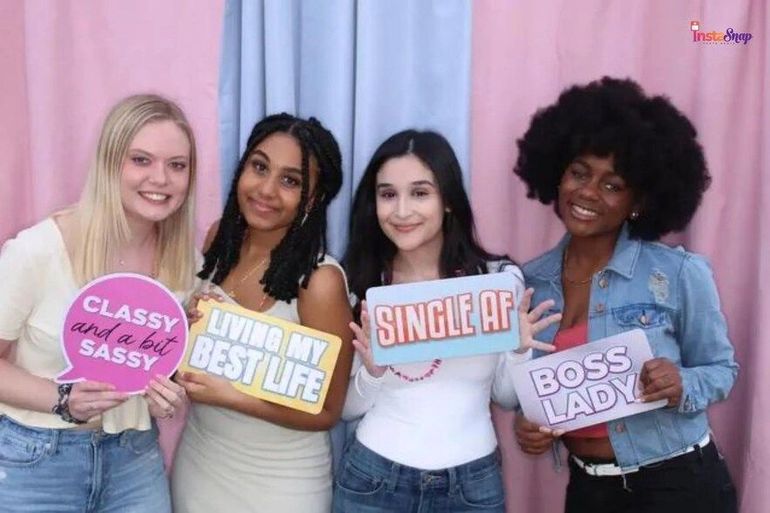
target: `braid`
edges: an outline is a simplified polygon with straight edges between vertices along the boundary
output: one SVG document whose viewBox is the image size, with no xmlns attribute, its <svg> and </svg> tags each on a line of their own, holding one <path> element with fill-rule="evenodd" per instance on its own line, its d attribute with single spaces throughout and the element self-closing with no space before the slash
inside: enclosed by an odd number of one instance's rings
<svg viewBox="0 0 770 513">
<path fill-rule="evenodd" d="M 316 119 L 312 118 L 308 121 L 298 124 L 292 132 L 297 139 L 302 149 L 302 166 L 303 180 L 301 200 L 298 209 L 298 214 L 286 235 L 271 253 L 271 263 L 264 275 L 262 281 L 267 292 L 277 299 L 289 301 L 298 295 L 299 286 L 306 287 L 313 271 L 318 265 L 326 251 L 327 206 L 338 191 L 341 185 L 341 158 L 338 146 L 332 135 Z M 315 157 L 319 168 L 319 176 L 311 206 L 308 210 L 309 199 L 309 167 L 311 155 Z"/>
<path fill-rule="evenodd" d="M 290 301 L 298 295 L 300 285 L 306 287 L 313 271 L 318 265 L 326 251 L 327 207 L 339 190 L 342 182 L 341 159 L 339 148 L 332 134 L 314 118 L 304 120 L 284 113 L 267 117 L 254 127 L 233 178 L 221 221 L 210 247 L 205 254 L 204 266 L 198 276 L 206 280 L 213 273 L 212 283 L 221 284 L 238 261 L 247 225 L 238 205 L 237 196 L 237 184 L 255 146 L 268 136 L 277 132 L 287 133 L 295 137 L 301 149 L 302 157 L 301 167 L 302 177 L 301 194 L 296 216 L 283 238 L 272 251 L 269 265 L 260 281 L 266 293 L 278 300 Z M 310 159 L 314 157 L 320 170 L 314 194 L 310 197 Z"/>
</svg>

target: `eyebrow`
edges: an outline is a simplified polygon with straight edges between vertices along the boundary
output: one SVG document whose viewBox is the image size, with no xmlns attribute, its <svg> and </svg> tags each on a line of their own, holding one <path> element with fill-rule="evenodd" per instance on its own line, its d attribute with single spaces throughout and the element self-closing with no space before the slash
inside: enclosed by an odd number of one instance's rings
<svg viewBox="0 0 770 513">
<path fill-rule="evenodd" d="M 140 148 L 129 148 L 129 152 L 136 152 L 153 157 L 157 156 L 156 155 Z M 173 156 L 168 158 L 167 160 L 183 159 L 188 160 L 190 156 L 184 155 L 180 155 L 176 156 Z"/>
<path fill-rule="evenodd" d="M 573 160 L 573 163 L 576 163 L 581 165 L 589 169 L 594 170 L 595 168 L 591 166 L 588 162 L 579 157 L 578 157 Z M 615 173 L 613 174 L 618 174 L 614 166 L 610 168 L 610 172 Z"/>
<path fill-rule="evenodd" d="M 410 183 L 409 186 L 430 186 L 434 188 L 437 186 L 431 181 L 429 180 L 419 180 Z M 382 182 L 376 185 L 377 190 L 380 188 L 393 187 L 393 184 Z"/>
<path fill-rule="evenodd" d="M 269 163 L 271 163 L 270 157 L 263 151 L 258 149 L 254 149 L 251 154 L 252 156 L 256 155 L 262 158 Z M 280 168 L 284 171 L 302 176 L 302 170 L 297 168 L 288 166 Z"/>
</svg>

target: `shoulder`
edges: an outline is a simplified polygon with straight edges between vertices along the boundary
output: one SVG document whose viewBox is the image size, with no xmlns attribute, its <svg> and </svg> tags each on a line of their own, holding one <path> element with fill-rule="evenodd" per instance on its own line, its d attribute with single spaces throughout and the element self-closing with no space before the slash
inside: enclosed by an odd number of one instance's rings
<svg viewBox="0 0 770 513">
<path fill-rule="evenodd" d="M 527 281 L 534 280 L 539 280 L 546 279 L 554 273 L 558 273 L 560 268 L 562 255 L 561 248 L 557 245 L 539 256 L 525 263 L 522 267 L 523 275 Z"/>
<path fill-rule="evenodd" d="M 710 266 L 706 257 L 696 253 L 685 250 L 682 246 L 673 247 L 660 242 L 652 242 L 644 241 L 640 243 L 639 263 L 646 267 L 652 267 L 671 274 L 678 276 L 684 273 L 688 273 L 692 272 L 701 273 L 705 272 L 710 274 Z"/>
<path fill-rule="evenodd" d="M 517 283 L 523 286 L 524 284 L 524 276 L 521 269 L 514 263 L 510 260 L 506 259 L 497 260 L 487 261 L 487 272 L 490 273 L 505 272 L 513 274 L 517 278 Z"/>
<path fill-rule="evenodd" d="M 37 261 L 50 257 L 59 253 L 64 249 L 62 243 L 62 235 L 55 221 L 51 218 L 47 218 L 42 221 L 32 226 L 21 231 L 14 237 L 5 241 L 2 247 L 2 253 L 6 256 L 30 259 Z"/>
<path fill-rule="evenodd" d="M 221 219 L 214 222 L 209 228 L 205 237 L 203 247 L 204 254 L 209 248 L 219 228 L 220 223 Z"/>
<path fill-rule="evenodd" d="M 308 283 L 307 288 L 300 288 L 299 293 L 299 298 L 305 300 L 307 299 L 323 301 L 342 293 L 346 298 L 348 293 L 346 276 L 342 267 L 332 256 L 325 255 L 311 275 Z"/>
</svg>

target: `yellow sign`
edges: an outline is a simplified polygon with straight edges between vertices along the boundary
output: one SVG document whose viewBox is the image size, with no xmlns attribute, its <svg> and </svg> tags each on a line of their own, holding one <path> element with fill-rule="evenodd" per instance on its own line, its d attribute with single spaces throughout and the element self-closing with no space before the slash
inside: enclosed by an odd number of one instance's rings
<svg viewBox="0 0 770 513">
<path fill-rule="evenodd" d="M 204 316 L 190 327 L 189 343 L 180 371 L 204 372 L 227 379 L 240 391 L 267 401 L 314 414 L 320 413 L 324 403 L 341 344 L 339 337 L 250 310 L 236 305 L 205 300 L 197 305 Z"/>
</svg>

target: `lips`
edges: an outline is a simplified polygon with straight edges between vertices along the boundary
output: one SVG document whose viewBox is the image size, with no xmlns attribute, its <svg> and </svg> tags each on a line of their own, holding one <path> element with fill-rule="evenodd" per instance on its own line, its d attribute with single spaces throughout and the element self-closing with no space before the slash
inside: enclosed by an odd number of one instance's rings
<svg viewBox="0 0 770 513">
<path fill-rule="evenodd" d="M 264 214 L 268 214 L 272 213 L 277 212 L 278 209 L 272 207 L 261 201 L 251 198 L 247 198 L 247 202 L 251 210 L 257 213 Z"/>
<path fill-rule="evenodd" d="M 167 201 L 171 196 L 167 194 L 155 192 L 145 191 L 139 191 L 139 195 L 146 200 L 152 203 L 163 203 Z"/>
<path fill-rule="evenodd" d="M 421 223 L 415 223 L 411 224 L 403 224 L 397 225 L 395 224 L 391 224 L 391 225 L 395 231 L 402 233 L 407 233 L 411 232 L 421 225 L 419 224 Z"/>
<path fill-rule="evenodd" d="M 599 216 L 599 212 L 593 209 L 573 203 L 569 203 L 570 211 L 571 216 L 579 220 L 587 221 L 591 221 L 595 219 Z"/>
</svg>

